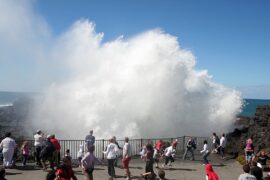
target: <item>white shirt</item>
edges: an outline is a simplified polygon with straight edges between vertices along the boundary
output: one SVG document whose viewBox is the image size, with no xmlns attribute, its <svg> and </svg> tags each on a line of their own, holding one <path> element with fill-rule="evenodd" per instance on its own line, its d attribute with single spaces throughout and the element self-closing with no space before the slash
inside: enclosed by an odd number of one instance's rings
<svg viewBox="0 0 270 180">
<path fill-rule="evenodd" d="M 43 136 L 39 134 L 35 134 L 34 137 L 35 143 L 34 141 L 34 146 L 43 146 L 44 144 L 44 140 L 45 140 Z"/>
<path fill-rule="evenodd" d="M 16 145 L 15 140 L 11 139 L 13 138 L 7 137 L 4 139 L 3 139 L 0 145 L 0 148 L 3 148 L 3 152 L 5 152 L 11 150 L 11 151 L 15 149 Z"/>
<path fill-rule="evenodd" d="M 238 179 L 239 180 L 256 180 L 256 177 L 248 173 L 243 173 L 245 174 L 241 174 Z"/>
<path fill-rule="evenodd" d="M 123 147 L 123 159 L 126 154 L 127 154 L 129 158 L 130 156 L 131 158 L 131 148 L 130 144 L 126 142 Z"/>
<path fill-rule="evenodd" d="M 119 149 L 118 148 L 116 144 L 112 143 L 111 143 L 107 146 L 107 150 L 103 153 L 107 155 L 107 159 L 115 159 L 117 157 L 117 153 Z"/>
<path fill-rule="evenodd" d="M 166 148 L 165 151 L 165 156 L 170 157 L 168 156 L 172 156 L 175 152 L 174 148 L 171 146 L 170 146 Z"/>
<path fill-rule="evenodd" d="M 220 140 L 220 146 L 224 148 L 225 148 L 226 144 L 226 140 L 225 137 L 222 136 Z"/>
<path fill-rule="evenodd" d="M 204 143 L 203 150 L 199 152 L 204 153 L 208 153 L 209 152 L 208 147 L 208 146 L 209 145 L 205 144 Z"/>
</svg>

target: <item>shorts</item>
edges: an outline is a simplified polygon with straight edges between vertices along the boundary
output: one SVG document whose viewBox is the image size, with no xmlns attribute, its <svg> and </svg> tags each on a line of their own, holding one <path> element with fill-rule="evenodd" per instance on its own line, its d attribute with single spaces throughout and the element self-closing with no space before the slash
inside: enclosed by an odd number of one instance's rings
<svg viewBox="0 0 270 180">
<path fill-rule="evenodd" d="M 247 162 L 248 161 L 251 161 L 253 156 L 253 154 L 246 154 L 245 158 Z"/>
<path fill-rule="evenodd" d="M 126 158 L 122 159 L 123 166 L 125 169 L 129 168 L 129 163 L 131 159 L 129 156 L 128 158 Z"/>
</svg>

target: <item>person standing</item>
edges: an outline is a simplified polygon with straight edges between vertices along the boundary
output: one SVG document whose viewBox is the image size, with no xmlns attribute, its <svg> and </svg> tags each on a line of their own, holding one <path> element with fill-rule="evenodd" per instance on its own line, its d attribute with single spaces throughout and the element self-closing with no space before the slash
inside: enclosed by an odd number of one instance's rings
<svg viewBox="0 0 270 180">
<path fill-rule="evenodd" d="M 185 160 L 188 153 L 189 151 L 192 157 L 192 161 L 194 161 L 195 160 L 194 155 L 194 147 L 196 147 L 195 142 L 192 138 L 191 136 L 188 140 L 188 143 L 187 141 L 185 152 L 183 156 L 183 160 Z"/>
<path fill-rule="evenodd" d="M 54 169 L 53 156 L 54 150 L 55 152 L 55 148 L 54 146 L 52 142 L 51 144 L 50 138 L 51 140 L 51 135 L 47 135 L 47 139 L 45 143 L 45 145 L 42 149 L 40 153 L 41 165 L 42 163 L 43 170 L 46 170 L 47 168 L 45 162 L 48 161 L 50 162 L 50 167 L 53 171 Z"/>
<path fill-rule="evenodd" d="M 43 134 L 41 130 L 37 130 L 36 134 L 34 136 L 34 143 L 36 155 L 36 165 L 37 165 L 41 166 L 40 155 L 40 153 L 44 145 L 45 139 Z"/>
<path fill-rule="evenodd" d="M 56 139 L 54 134 L 52 134 L 50 140 L 50 141 L 54 146 L 55 150 L 53 154 L 53 158 L 56 164 L 57 167 L 60 163 L 60 151 L 61 147 L 59 141 Z"/>
<path fill-rule="evenodd" d="M 118 148 L 120 150 L 124 149 L 121 147 L 120 146 L 118 142 L 117 141 L 115 136 L 113 136 L 114 142 Z M 118 165 L 118 155 L 117 153 L 116 158 L 114 164 L 115 167 L 119 166 Z"/>
<path fill-rule="evenodd" d="M 220 139 L 220 154 L 222 158 L 223 160 L 224 158 L 225 149 L 226 145 L 226 141 L 225 134 L 223 133 L 221 138 Z"/>
<path fill-rule="evenodd" d="M 131 159 L 131 147 L 129 143 L 129 139 L 127 136 L 125 139 L 125 143 L 123 147 L 123 157 L 122 161 L 123 167 L 126 171 L 126 173 L 127 179 L 131 179 L 130 178 L 129 163 Z"/>
<path fill-rule="evenodd" d="M 85 142 L 87 151 L 89 151 L 90 147 L 93 146 L 94 146 L 95 142 L 95 136 L 93 136 L 93 130 L 90 130 L 90 134 L 88 134 L 85 138 Z"/>
<path fill-rule="evenodd" d="M 28 159 L 30 151 L 29 148 L 29 142 L 28 141 L 24 141 L 21 147 L 23 162 L 22 161 L 23 166 L 26 166 L 26 163 Z"/>
<path fill-rule="evenodd" d="M 207 158 L 210 153 L 208 148 L 208 144 L 207 140 L 204 140 L 204 143 L 203 150 L 202 150 L 199 152 L 203 154 L 203 161 L 204 165 L 208 164 L 208 159 Z"/>
<path fill-rule="evenodd" d="M 115 178 L 115 172 L 114 163 L 117 156 L 118 151 L 118 147 L 117 146 L 114 142 L 114 138 L 110 138 L 112 139 L 109 139 L 109 143 L 106 149 L 106 151 L 102 152 L 107 156 L 108 166 L 108 173 L 111 179 Z"/>
<path fill-rule="evenodd" d="M 16 144 L 15 140 L 11 138 L 11 134 L 12 133 L 8 132 L 5 134 L 5 138 L 1 141 L 0 145 L 0 149 L 4 149 L 2 150 L 3 156 L 3 166 L 7 168 L 11 167 L 12 166 L 12 162 L 14 151 L 17 145 Z"/>
</svg>

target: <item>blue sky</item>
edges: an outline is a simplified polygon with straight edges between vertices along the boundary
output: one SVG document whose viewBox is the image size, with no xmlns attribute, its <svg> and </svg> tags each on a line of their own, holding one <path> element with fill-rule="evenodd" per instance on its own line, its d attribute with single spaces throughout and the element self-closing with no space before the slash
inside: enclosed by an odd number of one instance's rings
<svg viewBox="0 0 270 180">
<path fill-rule="evenodd" d="M 197 58 L 197 69 L 207 69 L 212 76 L 214 80 L 232 87 L 262 85 L 270 85 L 270 72 L 268 69 L 270 66 L 270 10 L 270 1 L 218 1 L 214 0 L 200 1 L 192 1 L 188 0 L 184 1 L 174 0 L 167 1 L 155 0 L 139 0 L 135 1 L 129 0 L 119 1 L 81 0 L 77 1 L 73 0 L 68 1 L 62 0 L 47 0 L 45 1 L 39 1 L 35 4 L 35 8 L 46 20 L 52 28 L 53 33 L 56 35 L 65 31 L 75 21 L 81 18 L 87 18 L 96 23 L 96 31 L 105 33 L 104 41 L 108 41 L 116 38 L 121 35 L 129 37 L 149 29 L 160 28 L 166 32 L 179 38 L 180 45 L 184 48 L 192 50 Z"/>
<path fill-rule="evenodd" d="M 172 0 L 168 1 L 164 0 L 121 0 L 112 1 L 92 0 L 37 0 L 31 1 L 31 9 L 46 21 L 53 36 L 57 36 L 66 31 L 77 20 L 83 18 L 89 19 L 96 23 L 96 32 L 104 32 L 104 42 L 112 40 L 122 35 L 125 37 L 130 37 L 150 29 L 159 28 L 172 35 L 177 36 L 182 48 L 191 50 L 197 59 L 197 69 L 207 69 L 209 74 L 213 76 L 213 80 L 230 87 L 245 88 L 245 92 L 250 87 L 260 87 L 269 89 L 270 85 L 270 70 L 269 72 L 270 62 L 270 1 L 265 0 L 259 1 L 244 0 L 232 1 L 222 0 L 224 1 L 208 0 L 203 1 L 187 0 Z M 6 90 L 2 86 L 0 90 Z M 28 66 L 25 63 L 21 66 Z M 11 87 L 6 89 L 13 90 Z"/>
</svg>

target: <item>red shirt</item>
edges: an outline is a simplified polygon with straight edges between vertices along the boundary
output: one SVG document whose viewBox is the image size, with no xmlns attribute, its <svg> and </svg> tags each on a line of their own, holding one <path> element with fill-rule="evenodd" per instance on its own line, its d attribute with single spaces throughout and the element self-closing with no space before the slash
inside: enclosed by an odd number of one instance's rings
<svg viewBox="0 0 270 180">
<path fill-rule="evenodd" d="M 61 148 L 59 143 L 57 139 L 56 138 L 52 138 L 51 140 L 50 138 L 50 141 L 54 146 L 57 151 L 60 151 Z"/>
</svg>

